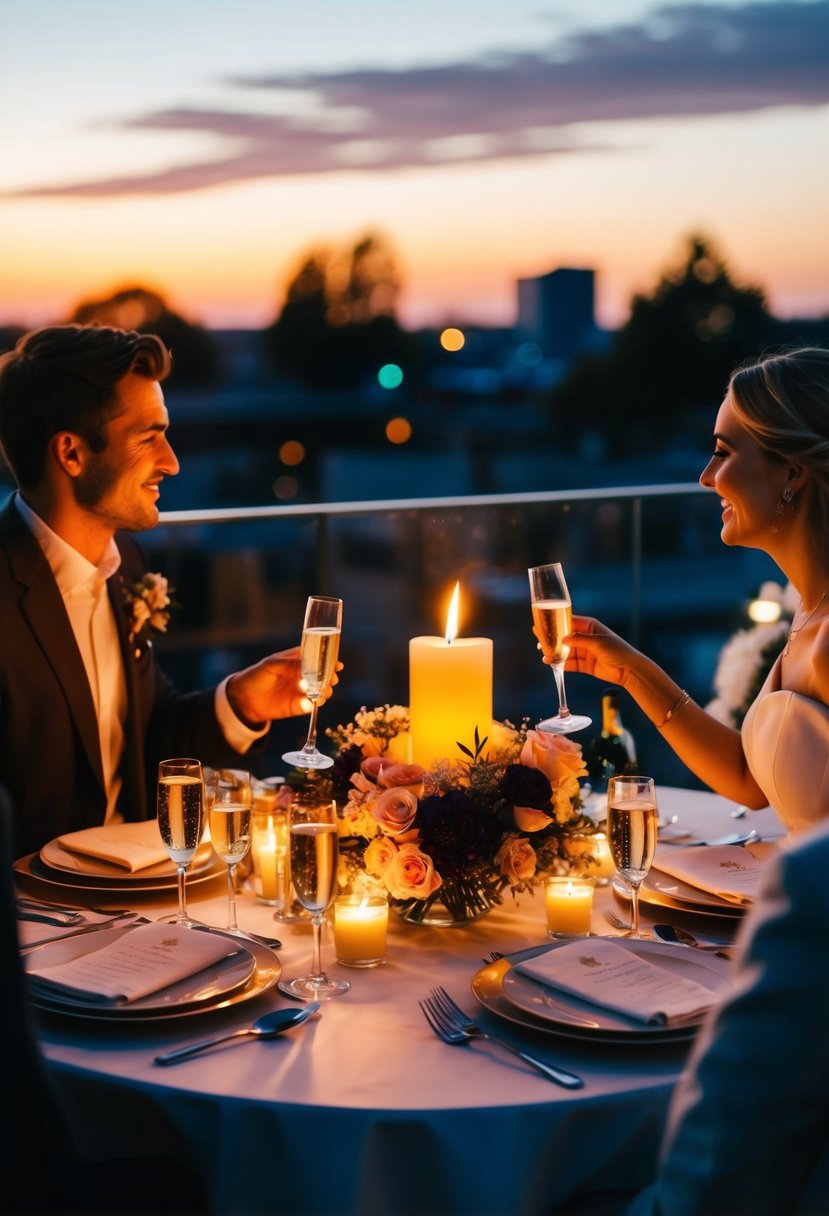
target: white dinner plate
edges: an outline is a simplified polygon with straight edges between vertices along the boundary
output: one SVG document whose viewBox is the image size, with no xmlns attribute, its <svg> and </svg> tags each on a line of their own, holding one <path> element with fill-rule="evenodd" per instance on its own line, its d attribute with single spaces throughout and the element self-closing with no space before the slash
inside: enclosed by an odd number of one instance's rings
<svg viewBox="0 0 829 1216">
<path fill-rule="evenodd" d="M 122 884 L 140 883 L 150 881 L 165 881 L 174 886 L 177 881 L 175 864 L 168 858 L 133 872 L 113 862 L 85 855 L 63 848 L 57 840 L 51 840 L 39 850 L 39 861 L 50 870 L 70 874 L 74 877 L 97 880 L 104 879 Z M 210 865 L 215 855 L 208 840 L 200 845 L 188 869 L 188 874 L 197 873 Z"/>
<path fill-rule="evenodd" d="M 260 995 L 275 985 L 281 973 L 280 961 L 272 950 L 257 943 L 228 935 L 228 940 L 240 948 L 239 954 L 214 965 L 163 990 L 120 1006 L 94 1006 L 65 997 L 32 992 L 30 998 L 33 1005 L 44 1011 L 86 1020 L 103 1021 L 114 1024 L 183 1017 L 218 1010 Z M 101 947 L 129 930 L 115 928 L 94 934 L 94 948 Z M 78 940 L 78 955 L 90 948 L 89 937 L 85 936 Z M 39 949 L 39 957 L 43 959 L 50 946 L 44 946 Z M 66 951 L 69 941 L 65 939 L 62 944 L 65 952 L 60 957 L 68 958 Z"/>
<path fill-rule="evenodd" d="M 134 876 L 114 877 L 102 877 L 54 869 L 45 863 L 37 853 L 32 853 L 13 862 L 14 873 L 35 880 L 39 883 L 64 890 L 71 889 L 86 893 L 106 894 L 113 898 L 117 892 L 124 897 L 151 892 L 176 892 L 177 878 L 155 878 Z M 187 870 L 187 887 L 213 879 L 218 875 L 226 873 L 226 866 L 210 849 L 211 853 L 207 861 L 194 872 Z"/>
<path fill-rule="evenodd" d="M 558 1035 L 605 1042 L 661 1043 L 686 1040 L 694 1036 L 705 1015 L 692 1023 L 672 1027 L 646 1025 L 583 1001 L 565 992 L 548 988 L 520 972 L 506 959 L 486 966 L 473 977 L 472 992 L 483 1007 L 505 1019 L 526 1027 Z M 683 946 L 672 946 L 648 941 L 632 942 L 625 940 L 625 947 L 638 955 L 659 963 L 677 975 L 693 980 L 718 993 L 727 983 L 729 961 L 710 955 L 703 955 Z M 567 943 L 562 942 L 551 946 L 552 951 Z"/>
<path fill-rule="evenodd" d="M 640 903 L 649 903 L 703 915 L 714 915 L 728 918 L 743 917 L 749 906 L 729 902 L 664 873 L 654 867 L 649 872 L 640 888 Z M 630 888 L 618 875 L 613 881 L 613 890 L 627 900 L 630 900 Z"/>
</svg>

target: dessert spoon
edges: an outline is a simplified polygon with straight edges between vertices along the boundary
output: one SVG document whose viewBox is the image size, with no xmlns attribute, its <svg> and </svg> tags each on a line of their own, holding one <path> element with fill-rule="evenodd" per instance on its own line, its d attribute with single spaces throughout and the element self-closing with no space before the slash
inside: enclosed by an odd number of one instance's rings
<svg viewBox="0 0 829 1216">
<path fill-rule="evenodd" d="M 288 1028 L 301 1024 L 320 1008 L 319 1002 L 310 1002 L 301 1009 L 283 1009 L 270 1012 L 260 1017 L 253 1025 L 219 1036 L 161 1054 L 155 1057 L 155 1063 L 162 1065 L 169 1065 L 190 1057 L 213 1046 L 235 1039 L 248 1037 L 264 1039 L 274 1038 Z"/>
</svg>

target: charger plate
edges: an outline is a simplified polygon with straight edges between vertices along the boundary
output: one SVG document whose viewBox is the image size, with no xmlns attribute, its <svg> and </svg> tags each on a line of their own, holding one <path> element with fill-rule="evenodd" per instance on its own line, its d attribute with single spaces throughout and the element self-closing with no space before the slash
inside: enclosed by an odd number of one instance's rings
<svg viewBox="0 0 829 1216">
<path fill-rule="evenodd" d="M 120 1006 L 95 1006 L 65 997 L 30 991 L 31 1004 L 42 1011 L 87 1020 L 117 1024 L 177 1018 L 219 1010 L 256 997 L 274 987 L 281 975 L 281 963 L 273 951 L 258 943 L 226 935 L 239 950 L 238 954 L 158 992 Z M 114 928 L 78 939 L 76 957 L 88 950 L 104 946 L 130 930 Z M 39 958 L 43 959 L 51 946 L 44 946 L 39 949 Z M 65 949 L 71 943 L 64 939 L 62 959 L 69 959 Z"/>
<path fill-rule="evenodd" d="M 50 870 L 85 878 L 112 880 L 122 885 L 157 880 L 165 880 L 176 885 L 176 866 L 169 858 L 133 872 L 106 860 L 85 855 L 66 849 L 53 839 L 41 848 L 38 855 L 42 865 Z M 215 856 L 210 841 L 200 844 L 188 869 L 188 877 L 208 867 Z"/>
<path fill-rule="evenodd" d="M 714 916 L 731 919 L 740 919 L 748 910 L 748 906 L 731 903 L 662 872 L 652 867 L 640 887 L 640 904 L 649 904 L 706 916 Z M 630 889 L 618 875 L 612 882 L 614 892 L 629 902 L 631 896 Z"/>
<path fill-rule="evenodd" d="M 155 892 L 175 892 L 177 884 L 176 876 L 159 878 L 139 877 L 135 875 L 109 878 L 55 869 L 43 862 L 39 854 L 33 853 L 15 861 L 12 866 L 16 874 L 36 880 L 42 884 L 63 890 L 72 889 L 86 893 L 106 894 L 110 896 L 117 892 L 127 895 Z M 193 885 L 211 880 L 220 874 L 226 874 L 227 867 L 211 850 L 209 859 L 196 871 L 187 870 L 187 885 L 188 891 Z"/>
<path fill-rule="evenodd" d="M 518 971 L 509 960 L 503 959 L 487 965 L 475 974 L 472 981 L 472 993 L 485 1009 L 503 1019 L 543 1033 L 607 1043 L 659 1044 L 687 1041 L 695 1035 L 705 1015 L 692 1023 L 671 1027 L 646 1025 L 590 1004 L 566 993 L 548 988 Z M 683 977 L 692 979 L 716 993 L 727 985 L 729 966 L 727 960 L 701 954 L 683 946 L 670 946 L 647 941 L 635 942 L 624 941 L 625 947 L 643 958 L 647 957 Z M 553 950 L 566 943 L 551 946 Z"/>
</svg>

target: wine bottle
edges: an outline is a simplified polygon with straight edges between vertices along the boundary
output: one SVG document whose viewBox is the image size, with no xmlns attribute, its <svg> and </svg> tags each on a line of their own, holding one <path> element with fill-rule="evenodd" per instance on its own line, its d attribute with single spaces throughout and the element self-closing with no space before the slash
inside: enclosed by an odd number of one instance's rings
<svg viewBox="0 0 829 1216">
<path fill-rule="evenodd" d="M 619 709 L 617 692 L 613 689 L 606 689 L 602 697 L 602 732 L 590 742 L 585 750 L 585 760 L 593 792 L 606 792 L 608 781 L 612 776 L 636 772 L 636 756 L 634 740 L 630 732 L 623 726 Z"/>
</svg>

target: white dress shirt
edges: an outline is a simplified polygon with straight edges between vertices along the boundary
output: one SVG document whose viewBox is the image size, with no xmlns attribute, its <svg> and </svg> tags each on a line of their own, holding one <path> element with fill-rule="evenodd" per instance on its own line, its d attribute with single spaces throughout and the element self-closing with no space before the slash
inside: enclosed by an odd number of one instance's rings
<svg viewBox="0 0 829 1216">
<path fill-rule="evenodd" d="M 17 493 L 14 500 L 17 510 L 39 544 L 57 582 L 84 665 L 98 720 L 102 766 L 107 799 L 105 822 L 121 822 L 123 817 L 116 807 L 123 782 L 119 770 L 124 744 L 128 700 L 126 682 L 116 621 L 105 583 L 119 568 L 122 559 L 113 538 L 97 567 L 54 532 Z M 237 752 L 244 753 L 269 730 L 268 724 L 259 730 L 250 730 L 232 710 L 226 692 L 228 677 L 216 688 L 214 706 L 218 723 L 227 742 Z"/>
</svg>

